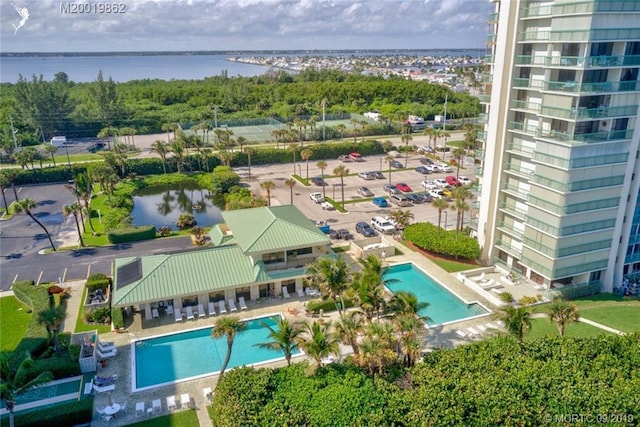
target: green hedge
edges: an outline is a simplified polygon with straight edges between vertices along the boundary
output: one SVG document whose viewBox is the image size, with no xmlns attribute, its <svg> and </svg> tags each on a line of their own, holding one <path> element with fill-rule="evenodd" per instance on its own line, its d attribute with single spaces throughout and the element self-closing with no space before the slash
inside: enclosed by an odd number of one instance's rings
<svg viewBox="0 0 640 427">
<path fill-rule="evenodd" d="M 46 329 L 43 325 L 39 324 L 37 318 L 37 313 L 48 309 L 50 305 L 50 299 L 46 287 L 42 286 L 35 286 L 34 281 L 19 281 L 13 284 L 13 292 L 17 299 L 29 306 L 34 314 L 31 318 L 26 330 L 23 338 L 14 351 L 12 357 L 13 363 L 22 360 L 27 352 L 35 358 L 39 357 L 48 347 L 49 339 Z"/>
<path fill-rule="evenodd" d="M 108 279 L 87 280 L 85 284 L 87 288 L 88 292 L 94 292 L 98 289 L 101 289 L 102 291 L 106 291 L 107 287 L 111 284 L 111 280 L 107 278 Z"/>
<path fill-rule="evenodd" d="M 113 325 L 115 329 L 119 329 L 124 327 L 124 323 L 123 312 L 121 308 L 119 307 L 112 307 L 111 314 L 111 318 Z"/>
<path fill-rule="evenodd" d="M 457 259 L 462 258 L 462 259 L 475 260 L 480 256 L 480 248 L 477 240 L 462 233 L 457 233 L 453 230 L 446 231 L 441 229 L 432 223 L 416 223 L 406 227 L 404 231 L 404 238 L 419 247 L 433 253 L 450 257 Z"/>
<path fill-rule="evenodd" d="M 26 413 L 19 413 L 15 415 L 15 425 L 22 427 L 40 427 L 45 425 L 66 426 L 71 426 L 87 424 L 91 424 L 93 413 L 93 398 L 85 398 L 78 401 L 76 400 L 64 403 L 48 406 L 44 409 L 31 411 Z M 9 416 L 3 416 L 1 424 L 2 427 L 9 426 Z"/>
<path fill-rule="evenodd" d="M 336 311 L 336 306 L 334 301 L 330 298 L 325 298 L 327 299 L 313 300 L 309 301 L 307 305 L 307 309 L 313 311 L 318 311 L 322 309 L 325 313 L 333 311 Z M 345 308 L 349 308 L 353 307 L 353 301 L 348 298 L 344 298 Z M 339 304 L 341 299 L 338 299 Z"/>
<path fill-rule="evenodd" d="M 150 225 L 146 226 L 135 227 L 126 229 L 119 229 L 107 232 L 107 237 L 110 243 L 121 243 L 137 241 L 154 239 L 156 236 L 156 230 L 154 225 Z"/>
</svg>

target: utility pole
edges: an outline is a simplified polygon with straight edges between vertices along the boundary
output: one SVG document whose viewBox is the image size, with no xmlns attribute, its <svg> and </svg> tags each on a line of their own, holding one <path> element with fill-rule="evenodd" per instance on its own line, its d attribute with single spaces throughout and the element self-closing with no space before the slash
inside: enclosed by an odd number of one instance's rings
<svg viewBox="0 0 640 427">
<path fill-rule="evenodd" d="M 14 144 L 14 149 L 17 150 L 18 148 L 16 135 L 17 131 L 15 129 L 12 120 L 12 118 L 9 114 L 10 121 L 11 131 Z"/>
<path fill-rule="evenodd" d="M 325 126 L 325 116 L 326 100 L 324 97 L 322 100 L 322 125 L 323 137 L 323 141 L 327 140 L 326 139 Z"/>
<path fill-rule="evenodd" d="M 445 96 L 444 112 L 443 127 L 443 132 L 446 132 L 446 125 L 447 111 L 448 93 L 446 93 Z"/>
</svg>

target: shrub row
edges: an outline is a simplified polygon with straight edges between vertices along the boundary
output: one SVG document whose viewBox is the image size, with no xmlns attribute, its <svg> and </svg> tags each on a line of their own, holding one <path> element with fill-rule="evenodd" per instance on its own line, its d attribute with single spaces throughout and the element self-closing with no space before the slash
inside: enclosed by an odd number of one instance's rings
<svg viewBox="0 0 640 427">
<path fill-rule="evenodd" d="M 98 289 L 101 289 L 102 291 L 106 291 L 111 282 L 112 281 L 108 278 L 104 278 L 106 279 L 87 280 L 87 281 L 85 285 L 87 288 L 88 292 L 94 292 Z"/>
<path fill-rule="evenodd" d="M 51 406 L 47 406 L 46 409 L 32 411 L 30 412 L 16 414 L 15 419 L 15 425 L 23 427 L 38 427 L 46 425 L 71 426 L 78 425 L 88 425 L 92 422 L 93 398 L 85 398 L 87 399 L 76 400 Z M 4 417 L 1 423 L 2 427 L 9 426 L 9 417 Z"/>
<path fill-rule="evenodd" d="M 25 334 L 13 353 L 12 362 L 18 362 L 24 358 L 27 352 L 35 358 L 39 357 L 46 349 L 49 341 L 47 332 L 45 327 L 37 322 L 37 313 L 48 309 L 50 304 L 50 298 L 46 287 L 42 286 L 35 286 L 34 280 L 14 282 L 13 287 L 14 294 L 18 300 L 31 307 L 33 314 L 25 332 Z"/>
<path fill-rule="evenodd" d="M 322 310 L 326 313 L 329 312 L 336 311 L 336 306 L 334 300 L 330 298 L 325 299 L 312 300 L 307 303 L 307 309 L 311 311 L 317 311 Z M 354 305 L 352 300 L 348 298 L 344 298 L 345 308 L 350 308 Z M 340 299 L 338 299 L 338 303 L 341 303 Z"/>
<path fill-rule="evenodd" d="M 145 240 L 154 239 L 156 235 L 156 230 L 154 225 L 148 225 L 144 226 L 114 230 L 107 233 L 107 237 L 110 243 L 121 243 Z"/>
<path fill-rule="evenodd" d="M 113 325 L 114 329 L 119 329 L 124 327 L 124 321 L 122 309 L 119 307 L 112 307 L 111 312 L 111 318 Z"/>
<path fill-rule="evenodd" d="M 480 248 L 476 239 L 468 236 L 463 233 L 458 233 L 454 230 L 446 231 L 441 229 L 435 225 L 430 223 L 416 223 L 405 228 L 404 235 L 405 239 L 410 241 L 417 246 L 432 253 L 460 259 L 476 260 L 480 255 Z"/>
</svg>

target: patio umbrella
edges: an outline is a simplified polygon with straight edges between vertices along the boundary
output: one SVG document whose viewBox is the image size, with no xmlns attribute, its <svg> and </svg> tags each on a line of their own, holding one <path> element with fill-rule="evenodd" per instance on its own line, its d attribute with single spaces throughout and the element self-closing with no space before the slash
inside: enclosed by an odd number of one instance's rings
<svg viewBox="0 0 640 427">
<path fill-rule="evenodd" d="M 110 390 L 107 394 L 108 394 L 108 406 L 113 406 L 112 394 Z"/>
</svg>

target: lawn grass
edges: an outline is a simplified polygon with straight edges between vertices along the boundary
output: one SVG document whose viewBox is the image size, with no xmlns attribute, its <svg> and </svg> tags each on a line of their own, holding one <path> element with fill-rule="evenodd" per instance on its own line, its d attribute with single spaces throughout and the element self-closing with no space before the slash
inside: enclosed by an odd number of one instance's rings
<svg viewBox="0 0 640 427">
<path fill-rule="evenodd" d="M 189 427 L 198 426 L 199 424 L 198 418 L 195 410 L 187 410 L 159 417 L 158 417 L 132 424 L 129 426 L 142 427 Z"/>
<path fill-rule="evenodd" d="M 82 305 L 81 305 L 79 310 L 78 310 L 74 332 L 78 333 L 81 332 L 92 331 L 96 330 L 100 333 L 107 333 L 111 331 L 110 325 L 104 325 L 88 324 L 84 322 L 84 309 Z M 87 287 L 84 287 L 81 301 L 84 302 L 86 298 Z"/>
<path fill-rule="evenodd" d="M 57 154 L 54 156 L 56 165 L 67 165 L 68 160 L 73 163 L 77 162 L 81 162 L 103 160 L 104 156 L 97 154 L 90 153 L 76 154 L 69 154 L 69 159 L 67 157 L 62 148 L 62 154 Z M 43 161 L 43 165 L 53 165 L 50 155 Z"/>
<path fill-rule="evenodd" d="M 545 337 L 558 337 L 558 332 L 557 325 L 549 321 L 548 318 L 536 318 L 531 320 L 532 326 L 530 332 L 526 335 L 526 339 L 537 339 Z M 569 337 L 581 338 L 586 337 L 596 337 L 603 334 L 610 335 L 611 333 L 587 324 L 580 322 L 575 322 L 566 326 L 564 336 Z"/>
<path fill-rule="evenodd" d="M 455 273 L 460 271 L 464 271 L 476 268 L 478 268 L 478 265 L 457 262 L 440 258 L 428 257 L 434 263 L 449 273 Z"/>
<path fill-rule="evenodd" d="M 2 331 L 2 339 L 0 339 L 0 352 L 12 352 L 21 341 L 25 333 L 32 316 L 32 314 L 28 312 L 29 308 L 23 304 L 13 296 L 9 296 L 0 298 L 0 328 Z"/>
<path fill-rule="evenodd" d="M 640 331 L 640 298 L 621 297 L 610 293 L 605 293 L 579 299 L 572 301 L 578 308 L 580 315 L 585 318 L 624 332 L 636 332 Z M 533 311 L 540 313 L 546 313 L 548 304 L 544 304 L 535 307 Z"/>
<path fill-rule="evenodd" d="M 91 200 L 92 222 L 96 235 L 94 235 L 89 224 L 88 218 L 85 218 L 85 233 L 83 233 L 83 240 L 87 246 L 104 246 L 109 244 L 105 231 L 104 225 L 102 224 L 100 215 L 98 215 L 98 209 L 102 214 L 107 212 L 110 208 L 105 205 L 107 197 L 104 193 L 95 193 Z"/>
</svg>

